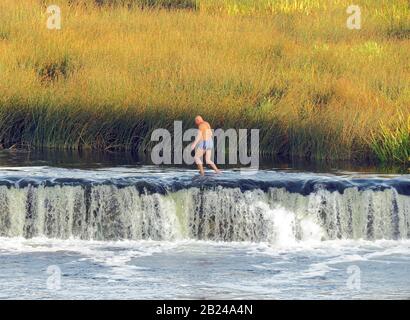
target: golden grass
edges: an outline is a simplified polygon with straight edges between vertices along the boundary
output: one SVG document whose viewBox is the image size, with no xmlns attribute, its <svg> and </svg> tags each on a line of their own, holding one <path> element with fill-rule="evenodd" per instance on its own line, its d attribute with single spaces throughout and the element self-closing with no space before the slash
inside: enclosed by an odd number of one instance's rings
<svg viewBox="0 0 410 320">
<path fill-rule="evenodd" d="M 394 126 L 394 119 L 399 112 L 406 116 L 410 114 L 410 10 L 408 0 L 362 0 L 363 27 L 359 32 L 346 29 L 347 9 L 351 1 L 303 0 L 197 0 L 195 10 L 173 10 L 149 9 L 126 5 L 135 2 L 131 0 L 117 1 L 115 5 L 97 5 L 91 0 L 58 0 L 62 13 L 62 29 L 54 32 L 46 28 L 46 7 L 42 0 L 1 0 L 0 8 L 0 141 L 5 147 L 15 144 L 20 145 L 74 148 L 125 149 L 143 150 L 149 146 L 149 132 L 158 127 L 172 127 L 173 120 L 183 120 L 188 128 L 195 114 L 203 114 L 215 127 L 261 128 L 261 147 L 266 153 L 315 158 L 349 159 L 374 157 L 375 153 L 370 136 L 377 137 L 381 130 L 380 123 L 387 127 Z"/>
<path fill-rule="evenodd" d="M 380 160 L 384 162 L 394 161 L 400 163 L 406 163 L 410 162 L 410 116 L 405 117 L 400 112 L 394 120 L 394 126 L 387 127 L 381 121 L 380 129 L 377 133 L 373 133 L 372 142 L 372 148 Z"/>
</svg>

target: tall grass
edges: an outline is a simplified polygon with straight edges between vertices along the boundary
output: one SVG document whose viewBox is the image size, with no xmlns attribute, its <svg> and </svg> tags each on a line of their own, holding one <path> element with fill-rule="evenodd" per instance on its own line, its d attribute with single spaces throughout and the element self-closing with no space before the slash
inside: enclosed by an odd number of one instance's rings
<svg viewBox="0 0 410 320">
<path fill-rule="evenodd" d="M 160 9 L 184 9 L 197 10 L 198 0 L 69 0 L 69 4 L 72 6 L 94 6 L 101 7 L 105 6 L 112 7 L 127 7 L 128 9 L 132 8 L 149 9 L 153 8 Z"/>
<path fill-rule="evenodd" d="M 410 163 L 410 116 L 406 117 L 401 113 L 399 113 L 394 121 L 392 126 L 387 126 L 382 122 L 380 125 L 380 131 L 373 133 L 371 141 L 371 145 L 373 150 L 380 160 L 384 162 L 391 162 L 393 161 L 403 163 Z"/>
<path fill-rule="evenodd" d="M 372 131 L 381 147 L 388 142 L 380 138 L 384 126 L 393 127 L 400 109 L 406 118 L 410 113 L 410 11 L 407 1 L 362 0 L 363 29 L 352 31 L 346 28 L 346 9 L 351 1 L 337 0 L 225 0 L 170 1 L 116 0 L 58 0 L 62 13 L 62 30 L 53 31 L 46 29 L 46 2 L 39 0 L 1 0 L 0 6 L 0 142 L 3 147 L 14 146 L 135 150 L 144 151 L 150 148 L 150 132 L 158 127 L 171 128 L 174 120 L 183 120 L 186 128 L 191 127 L 193 117 L 200 113 L 216 127 L 229 128 L 260 128 L 261 150 L 265 153 L 287 156 L 322 159 L 357 159 L 381 157 L 370 137 Z M 390 153 L 385 158 L 395 159 Z"/>
</svg>

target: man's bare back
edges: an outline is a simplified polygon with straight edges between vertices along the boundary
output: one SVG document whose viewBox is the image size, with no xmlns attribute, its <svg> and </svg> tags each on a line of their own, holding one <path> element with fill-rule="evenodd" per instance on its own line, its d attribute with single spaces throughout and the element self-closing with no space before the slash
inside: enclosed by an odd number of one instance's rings
<svg viewBox="0 0 410 320">
<path fill-rule="evenodd" d="M 198 132 L 197 136 L 195 140 L 191 146 L 192 150 L 196 149 L 194 158 L 199 170 L 201 175 L 204 176 L 204 170 L 201 158 L 205 155 L 206 164 L 208 164 L 216 173 L 220 173 L 220 171 L 211 159 L 212 153 L 214 146 L 212 136 L 212 131 L 211 127 L 209 123 L 203 120 L 201 116 L 197 116 L 195 119 L 195 122 L 198 127 Z"/>
<path fill-rule="evenodd" d="M 206 141 L 212 138 L 212 130 L 210 125 L 208 122 L 204 121 L 198 127 L 199 130 L 202 136 L 202 140 L 205 141 Z"/>
</svg>

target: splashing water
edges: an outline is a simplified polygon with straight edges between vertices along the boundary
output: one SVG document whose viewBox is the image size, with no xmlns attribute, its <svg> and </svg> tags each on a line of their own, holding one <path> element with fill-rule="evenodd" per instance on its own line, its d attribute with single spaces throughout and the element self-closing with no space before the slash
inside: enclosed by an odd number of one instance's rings
<svg viewBox="0 0 410 320">
<path fill-rule="evenodd" d="M 239 188 L 225 188 L 219 187 L 209 190 L 194 188 L 163 194 L 154 194 L 142 193 L 132 186 L 118 187 L 114 185 L 78 186 L 41 186 L 19 188 L 0 186 L 0 236 L 25 237 L 43 236 L 65 239 L 72 237 L 99 240 L 143 239 L 164 240 L 189 239 L 225 241 L 247 241 L 290 242 L 298 240 L 321 239 L 408 239 L 409 227 L 410 197 L 399 194 L 391 189 L 380 191 L 347 189 L 343 194 L 321 190 L 306 196 L 288 192 L 284 189 L 271 188 L 266 192 L 255 190 L 242 192 Z"/>
<path fill-rule="evenodd" d="M 410 294 L 410 243 L 410 201 L 406 179 L 382 179 L 375 177 L 357 180 L 332 176 L 282 174 L 267 172 L 246 181 L 229 172 L 223 177 L 196 181 L 191 172 L 164 173 L 118 169 L 95 171 L 42 168 L 37 169 L 15 168 L 0 172 L 0 261 L 2 267 L 0 298 L 173 298 L 326 298 L 408 298 Z M 49 265 L 56 265 L 61 271 L 61 290 L 51 290 L 46 287 Z M 349 270 L 360 270 L 361 288 L 349 288 Z"/>
</svg>

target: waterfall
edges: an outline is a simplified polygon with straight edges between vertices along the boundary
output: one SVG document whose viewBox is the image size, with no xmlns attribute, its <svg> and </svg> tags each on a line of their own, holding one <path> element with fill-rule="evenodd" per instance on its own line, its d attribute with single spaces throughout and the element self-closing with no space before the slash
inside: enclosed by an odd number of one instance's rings
<svg viewBox="0 0 410 320">
<path fill-rule="evenodd" d="M 297 241 L 339 239 L 405 239 L 410 237 L 410 196 L 400 193 L 394 188 L 372 189 L 349 187 L 341 192 L 320 187 L 307 194 L 292 192 L 283 187 L 255 188 L 251 190 L 243 190 L 238 187 L 229 187 L 218 185 L 204 188 L 192 186 L 160 192 L 149 192 L 134 185 L 118 185 L 114 183 L 61 185 L 44 183 L 36 184 L 27 183 L 19 185 L 0 185 L 0 237 L 31 237 L 42 236 L 65 239 L 70 237 L 99 240 L 143 239 L 166 240 L 190 239 L 224 241 L 244 241 L 282 243 L 291 243 Z"/>
</svg>

